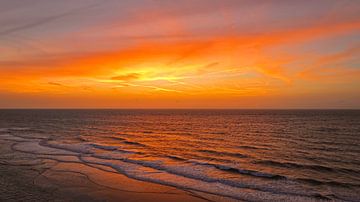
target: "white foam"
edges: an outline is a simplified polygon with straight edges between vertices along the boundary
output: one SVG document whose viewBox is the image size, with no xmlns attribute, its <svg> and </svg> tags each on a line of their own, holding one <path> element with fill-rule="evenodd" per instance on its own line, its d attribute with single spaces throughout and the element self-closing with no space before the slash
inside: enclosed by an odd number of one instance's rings
<svg viewBox="0 0 360 202">
<path fill-rule="evenodd" d="M 91 145 L 84 143 L 74 143 L 68 144 L 59 142 L 51 141 L 45 141 L 41 143 L 44 146 L 68 151 L 73 152 L 84 154 L 89 154 L 93 153 L 92 150 L 94 149 Z"/>
<path fill-rule="evenodd" d="M 105 145 L 97 144 L 91 143 L 93 144 L 88 144 L 91 146 L 95 148 L 106 150 L 111 151 L 116 150 L 120 147 L 115 146 L 111 146 Z"/>
<path fill-rule="evenodd" d="M 306 200 L 310 199 L 306 197 L 296 196 L 290 196 L 281 194 L 277 194 L 269 192 L 255 191 L 251 189 L 235 187 L 220 183 L 221 182 L 211 182 L 201 181 L 191 178 L 177 175 L 155 169 L 148 168 L 144 169 L 141 165 L 125 162 L 111 160 L 99 159 L 91 157 L 85 157 L 81 159 L 87 163 L 98 164 L 111 167 L 131 178 L 151 182 L 167 185 L 185 189 L 189 189 L 208 193 L 217 194 L 241 200 L 269 200 L 273 201 Z"/>
<path fill-rule="evenodd" d="M 19 137 L 14 136 L 10 135 L 4 136 L 6 135 L 1 135 L 1 137 L 0 135 L 1 139 L 10 141 L 21 142 L 26 142 L 30 141 L 30 140 Z"/>
<path fill-rule="evenodd" d="M 166 164 L 170 159 L 162 159 L 158 157 L 155 161 L 148 158 L 132 159 L 133 152 L 119 149 L 119 147 L 86 142 L 76 143 L 68 143 L 51 140 L 52 141 L 38 140 L 33 140 L 29 142 L 16 143 L 13 148 L 18 151 L 42 155 L 63 156 L 69 155 L 76 156 L 81 156 L 81 162 L 101 165 L 116 169 L 117 171 L 135 179 L 188 189 L 226 196 L 242 200 L 288 200 L 296 198 L 307 199 L 300 196 L 290 196 L 281 192 L 281 188 L 277 189 L 270 186 L 268 184 L 263 186 L 254 182 L 238 182 L 224 179 L 209 175 L 210 171 L 214 169 L 210 164 L 190 162 L 182 164 Z M 66 158 L 57 158 L 61 160 L 67 161 Z M 5 138 L 15 137 L 10 135 Z M 228 168 L 224 165 L 223 169 Z"/>
<path fill-rule="evenodd" d="M 127 154 L 133 154 L 138 152 L 135 152 L 122 149 L 116 146 L 112 146 L 104 145 L 96 143 L 80 142 L 82 143 L 71 143 L 71 144 L 54 141 L 45 141 L 42 143 L 40 143 L 44 146 L 65 150 L 82 154 L 91 154 L 104 153 L 108 154 L 109 159 L 113 153 L 115 159 L 117 155 L 122 154 L 120 155 Z M 99 152 L 98 151 L 99 149 L 105 151 Z"/>
<path fill-rule="evenodd" d="M 296 187 L 297 185 L 290 181 L 272 181 L 272 182 L 255 179 L 252 177 L 242 177 L 241 180 L 220 178 L 217 176 L 223 176 L 224 172 L 220 170 L 214 175 L 210 175 L 214 172 L 213 168 L 215 168 L 210 164 L 205 166 L 201 165 L 196 165 L 188 163 L 182 164 L 166 164 L 161 160 L 137 159 L 132 159 L 131 156 L 114 156 L 111 154 L 109 156 L 102 154 L 95 154 L 91 156 L 97 158 L 105 160 L 116 160 L 119 162 L 134 164 L 139 167 L 142 171 L 144 166 L 148 169 L 152 169 L 158 172 L 174 175 L 208 183 L 217 183 L 222 184 L 228 186 L 239 188 L 248 188 L 254 191 L 260 191 L 269 192 L 275 194 L 286 193 L 290 195 L 308 195 L 309 192 L 298 187 Z M 289 191 L 290 186 L 292 189 Z"/>
<path fill-rule="evenodd" d="M 0 128 L 0 132 L 8 132 L 8 129 L 6 128 Z"/>
<path fill-rule="evenodd" d="M 47 147 L 39 145 L 39 142 L 41 141 L 34 141 L 32 142 L 24 142 L 15 144 L 13 148 L 18 151 L 29 153 L 37 154 L 56 155 L 77 155 L 77 153 L 72 152 L 58 149 L 52 148 Z"/>
</svg>

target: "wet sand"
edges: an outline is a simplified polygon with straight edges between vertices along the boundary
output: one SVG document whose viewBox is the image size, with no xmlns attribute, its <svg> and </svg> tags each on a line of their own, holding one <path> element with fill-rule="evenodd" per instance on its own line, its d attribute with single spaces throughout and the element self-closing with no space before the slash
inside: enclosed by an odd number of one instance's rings
<svg viewBox="0 0 360 202">
<path fill-rule="evenodd" d="M 131 179 L 115 171 L 110 168 L 99 165 L 87 165 L 76 162 L 70 163 L 73 156 L 69 156 L 66 163 L 57 159 L 56 156 L 46 156 L 20 152 L 12 147 L 17 143 L 1 138 L 0 143 L 0 201 L 229 201 L 230 199 L 204 193 L 201 193 L 190 190 L 182 190 L 177 188 Z"/>
</svg>

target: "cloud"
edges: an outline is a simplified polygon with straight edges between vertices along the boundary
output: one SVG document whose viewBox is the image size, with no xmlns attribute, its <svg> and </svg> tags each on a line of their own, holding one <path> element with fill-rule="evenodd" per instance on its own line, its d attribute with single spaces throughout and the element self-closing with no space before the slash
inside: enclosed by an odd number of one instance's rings
<svg viewBox="0 0 360 202">
<path fill-rule="evenodd" d="M 297 76 L 303 79 L 308 80 L 330 80 L 333 82 L 343 81 L 343 79 L 347 79 L 358 78 L 360 74 L 360 69 L 356 68 L 351 68 L 348 63 L 352 60 L 360 57 L 360 46 L 358 45 L 332 54 L 322 55 L 318 56 L 313 63 L 310 64 L 305 68 L 298 73 Z"/>
<path fill-rule="evenodd" d="M 8 29 L 0 31 L 0 36 L 2 35 L 6 35 L 21 31 L 34 28 L 45 24 L 50 23 L 61 18 L 63 18 L 67 16 L 77 14 L 81 11 L 98 6 L 101 3 L 95 3 L 97 4 L 93 4 L 85 6 L 79 8 L 75 8 L 68 11 L 64 12 L 60 14 L 55 15 L 43 18 L 39 20 L 29 23 L 18 26 Z"/>
<path fill-rule="evenodd" d="M 139 79 L 141 75 L 137 73 L 128 73 L 130 74 L 121 75 L 110 78 L 113 80 L 125 81 L 129 81 Z"/>
<path fill-rule="evenodd" d="M 49 85 L 59 86 L 64 87 L 64 85 L 56 82 L 48 82 Z"/>
</svg>

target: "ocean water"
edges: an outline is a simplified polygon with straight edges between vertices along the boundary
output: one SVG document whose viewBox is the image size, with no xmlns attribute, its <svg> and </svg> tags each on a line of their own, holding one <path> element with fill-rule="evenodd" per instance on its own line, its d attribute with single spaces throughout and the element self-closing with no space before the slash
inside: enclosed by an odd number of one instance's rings
<svg viewBox="0 0 360 202">
<path fill-rule="evenodd" d="M 119 173 L 135 179 L 218 195 L 240 200 L 259 201 L 265 200 L 276 201 L 284 200 L 295 201 L 337 200 L 342 201 L 360 201 L 360 111 L 356 110 L 0 110 L 0 138 L 12 142 L 14 151 L 35 154 L 42 159 L 53 159 L 65 162 L 75 161 L 91 166 L 101 165 L 115 169 Z"/>
</svg>

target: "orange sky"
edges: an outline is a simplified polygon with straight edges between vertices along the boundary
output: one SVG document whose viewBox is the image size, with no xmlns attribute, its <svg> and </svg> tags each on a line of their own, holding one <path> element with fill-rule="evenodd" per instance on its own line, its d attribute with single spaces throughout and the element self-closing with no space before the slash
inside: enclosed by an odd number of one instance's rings
<svg viewBox="0 0 360 202">
<path fill-rule="evenodd" d="M 237 0 L 213 1 L 122 1 L 70 0 L 58 2 L 43 0 L 25 2 L 18 0 L 0 3 L 0 108 L 360 108 L 360 4 L 356 1 L 241 1 Z"/>
</svg>

